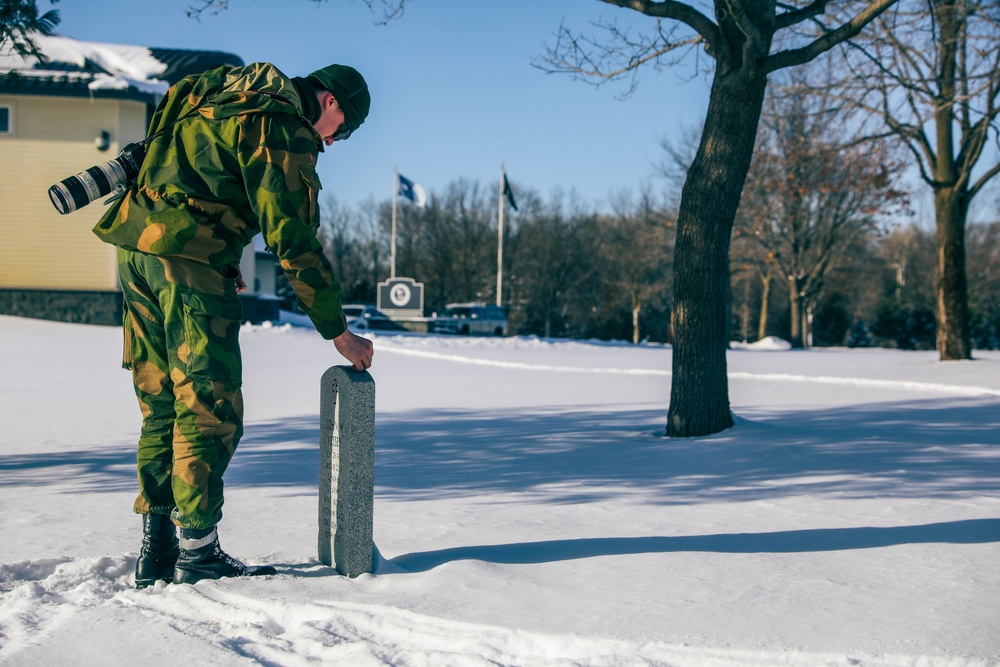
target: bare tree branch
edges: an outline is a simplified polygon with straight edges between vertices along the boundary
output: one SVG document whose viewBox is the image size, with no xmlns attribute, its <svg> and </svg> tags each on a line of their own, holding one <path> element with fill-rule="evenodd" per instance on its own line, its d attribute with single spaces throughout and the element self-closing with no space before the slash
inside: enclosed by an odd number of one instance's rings
<svg viewBox="0 0 1000 667">
<path fill-rule="evenodd" d="M 603 22 L 595 25 L 608 35 L 603 39 L 575 35 L 565 25 L 561 25 L 556 35 L 556 43 L 546 51 L 545 57 L 532 63 L 536 67 L 548 73 L 568 73 L 579 79 L 598 84 L 632 75 L 630 87 L 622 96 L 626 97 L 635 91 L 638 72 L 643 65 L 650 64 L 657 70 L 675 65 L 683 59 L 691 48 L 702 42 L 702 38 L 697 34 L 682 38 L 675 36 L 677 25 L 666 31 L 658 18 L 655 32 L 651 35 L 632 36 L 629 30 L 620 28 L 616 23 Z"/>
<path fill-rule="evenodd" d="M 648 16 L 663 19 L 670 19 L 680 21 L 696 31 L 704 40 L 710 54 L 714 52 L 714 48 L 719 39 L 718 27 L 712 20 L 688 4 L 671 0 L 599 0 L 608 4 L 633 10 Z"/>
<path fill-rule="evenodd" d="M 973 197 L 993 178 L 1000 174 L 1000 163 L 998 163 L 988 170 L 969 188 L 967 196 L 971 199 Z"/>
<path fill-rule="evenodd" d="M 829 0 L 815 0 L 808 5 L 800 8 L 796 8 L 779 3 L 780 6 L 788 7 L 788 10 L 776 16 L 775 29 L 778 30 L 803 22 L 808 19 L 821 15 L 825 12 Z"/>
<path fill-rule="evenodd" d="M 199 4 L 190 5 L 185 12 L 188 17 L 199 20 L 202 15 L 206 13 L 211 14 L 216 14 L 228 8 L 228 0 L 201 0 Z"/>
<path fill-rule="evenodd" d="M 382 17 L 375 22 L 378 24 L 384 24 L 403 15 L 406 0 L 362 0 L 374 15 L 378 6 L 382 6 Z M 198 0 L 194 4 L 190 5 L 185 12 L 188 17 L 198 20 L 205 14 L 215 15 L 229 8 L 230 0 Z M 318 4 L 327 0 L 308 0 Z"/>
<path fill-rule="evenodd" d="M 870 4 L 862 11 L 836 29 L 826 32 L 811 43 L 803 47 L 781 51 L 770 56 L 766 59 L 763 72 L 768 73 L 788 67 L 806 63 L 840 43 L 857 35 L 866 26 L 883 12 L 896 2 L 896 0 L 877 0 Z"/>
</svg>

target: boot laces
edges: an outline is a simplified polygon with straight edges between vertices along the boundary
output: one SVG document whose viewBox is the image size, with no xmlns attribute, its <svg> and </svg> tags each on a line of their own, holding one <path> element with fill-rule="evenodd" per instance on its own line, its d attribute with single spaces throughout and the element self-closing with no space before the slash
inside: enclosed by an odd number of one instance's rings
<svg viewBox="0 0 1000 667">
<path fill-rule="evenodd" d="M 245 570 L 245 564 L 241 561 L 235 558 L 223 550 L 222 550 L 221 545 L 217 540 L 215 544 L 215 556 L 224 560 L 226 564 L 242 572 Z"/>
</svg>

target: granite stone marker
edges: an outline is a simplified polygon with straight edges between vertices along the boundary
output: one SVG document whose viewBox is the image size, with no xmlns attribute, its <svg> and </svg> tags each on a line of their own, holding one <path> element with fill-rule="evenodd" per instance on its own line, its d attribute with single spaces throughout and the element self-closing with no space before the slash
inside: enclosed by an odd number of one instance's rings
<svg viewBox="0 0 1000 667">
<path fill-rule="evenodd" d="M 375 412 L 375 383 L 368 371 L 356 372 L 349 366 L 334 366 L 327 370 L 321 379 L 321 405 L 318 548 L 320 561 L 346 576 L 353 577 L 373 571 L 374 416 Z"/>
</svg>

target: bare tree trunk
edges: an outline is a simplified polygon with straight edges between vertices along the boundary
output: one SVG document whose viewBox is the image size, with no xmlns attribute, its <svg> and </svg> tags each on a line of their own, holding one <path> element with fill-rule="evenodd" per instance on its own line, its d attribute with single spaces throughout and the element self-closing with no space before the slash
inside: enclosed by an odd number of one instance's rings
<svg viewBox="0 0 1000 667">
<path fill-rule="evenodd" d="M 732 285 L 732 274 L 727 260 L 724 290 L 725 330 L 725 345 L 728 350 L 730 342 L 733 338 L 733 307 L 734 297 Z M 727 243 L 727 257 L 729 252 Z"/>
<path fill-rule="evenodd" d="M 749 77 L 742 71 L 729 69 L 721 61 L 716 69 L 701 143 L 684 184 L 677 226 L 674 272 L 674 296 L 671 320 L 674 337 L 672 364 L 673 369 L 667 435 L 673 437 L 703 436 L 721 431 L 734 425 L 729 400 L 726 356 L 728 315 L 726 297 L 729 277 L 728 252 L 735 214 L 751 160 L 766 84 L 766 76 Z"/>
<path fill-rule="evenodd" d="M 789 285 L 790 325 L 790 341 L 792 348 L 803 348 L 803 331 L 802 327 L 803 317 L 803 300 L 800 294 L 799 283 L 799 279 L 794 276 L 788 279 Z"/>
<path fill-rule="evenodd" d="M 745 343 L 749 342 L 750 314 L 750 307 L 749 303 L 750 297 L 750 279 L 746 277 L 743 284 L 744 290 L 740 313 L 741 321 L 741 341 Z"/>
<path fill-rule="evenodd" d="M 763 286 L 762 290 L 760 314 L 757 339 L 761 340 L 766 337 L 767 332 L 769 301 L 772 280 L 772 276 L 769 271 L 762 279 Z"/>
<path fill-rule="evenodd" d="M 634 345 L 638 345 L 640 341 L 639 320 L 640 308 L 638 305 L 634 305 L 632 309 L 632 325 L 633 329 L 632 336 L 632 341 Z"/>
<path fill-rule="evenodd" d="M 936 345 L 941 361 L 971 359 L 971 338 L 966 265 L 965 232 L 966 212 L 961 202 L 961 196 L 949 189 L 937 189 L 935 193 L 935 210 L 937 226 L 937 247 L 935 269 L 936 299 Z"/>
<path fill-rule="evenodd" d="M 802 329 L 803 335 L 803 347 L 807 348 L 812 346 L 812 332 L 813 306 L 812 304 L 804 300 L 804 305 L 802 309 L 803 317 Z"/>
<path fill-rule="evenodd" d="M 965 261 L 965 227 L 967 207 L 964 203 L 965 190 L 958 185 L 960 168 L 954 152 L 955 136 L 955 109 L 953 104 L 939 104 L 935 112 L 937 155 L 933 170 L 935 178 L 935 211 L 937 235 L 937 253 L 935 269 L 936 297 L 936 343 L 940 361 L 971 359 L 971 344 Z M 939 2 L 935 14 L 941 26 L 941 67 L 938 79 L 943 100 L 956 100 L 958 89 L 960 32 L 965 25 L 959 10 L 960 6 L 950 2 Z"/>
</svg>

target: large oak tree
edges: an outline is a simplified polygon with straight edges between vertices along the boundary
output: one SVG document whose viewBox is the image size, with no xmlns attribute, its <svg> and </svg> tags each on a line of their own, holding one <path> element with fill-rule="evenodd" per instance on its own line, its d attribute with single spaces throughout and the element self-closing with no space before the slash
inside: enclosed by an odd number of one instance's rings
<svg viewBox="0 0 1000 667">
<path fill-rule="evenodd" d="M 634 37 L 614 24 L 603 24 L 609 33 L 605 41 L 581 36 L 563 27 L 545 59 L 551 70 L 570 72 L 583 77 L 614 78 L 628 76 L 646 64 L 663 64 L 699 44 L 714 61 L 714 72 L 701 142 L 682 189 L 675 250 L 672 325 L 674 339 L 671 395 L 667 421 L 667 436 L 702 436 L 718 432 L 734 425 L 729 400 L 726 353 L 728 347 L 726 294 L 729 280 L 728 254 L 733 223 L 753 153 L 758 123 L 770 72 L 806 63 L 858 33 L 897 0 L 778 2 L 774 0 L 716 0 L 712 3 L 689 3 L 672 0 L 598 0 L 607 4 L 649 16 L 655 29 L 647 36 Z"/>
</svg>

